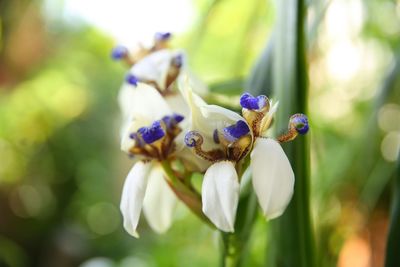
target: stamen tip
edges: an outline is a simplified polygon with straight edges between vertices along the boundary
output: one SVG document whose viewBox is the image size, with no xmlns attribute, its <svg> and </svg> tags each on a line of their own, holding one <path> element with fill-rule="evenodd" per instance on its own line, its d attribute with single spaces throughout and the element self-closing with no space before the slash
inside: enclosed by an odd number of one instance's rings
<svg viewBox="0 0 400 267">
<path fill-rule="evenodd" d="M 179 54 L 175 56 L 172 60 L 172 64 L 178 68 L 181 68 L 183 64 L 183 55 L 181 54 Z"/>
<path fill-rule="evenodd" d="M 199 134 L 195 131 L 190 131 L 188 132 L 187 132 L 185 136 L 184 141 L 186 145 L 187 146 L 191 148 L 196 146 L 196 142 L 197 144 L 195 137 L 199 136 L 197 135 Z"/>
<path fill-rule="evenodd" d="M 136 131 L 140 134 L 143 139 L 145 143 L 150 144 L 160 139 L 165 136 L 165 132 L 161 125 L 161 123 L 160 121 L 156 121 L 149 127 L 143 127 L 137 130 L 139 131 Z"/>
<path fill-rule="evenodd" d="M 245 135 L 249 133 L 250 130 L 248 126 L 244 121 L 240 120 L 236 122 L 237 123 L 224 128 L 223 131 L 224 136 L 227 140 L 231 142 L 236 140 Z"/>
<path fill-rule="evenodd" d="M 178 123 L 179 123 L 184 120 L 184 116 L 176 113 L 175 114 L 174 112 L 173 117 L 177 124 Z"/>
<path fill-rule="evenodd" d="M 125 79 L 127 83 L 131 84 L 129 85 L 137 86 L 137 84 L 139 81 L 137 77 L 131 74 L 128 74 Z"/>
<path fill-rule="evenodd" d="M 299 134 L 304 135 L 309 131 L 309 125 L 307 116 L 303 114 L 297 113 L 299 114 L 294 114 L 290 119 L 290 125 L 292 125 Z"/>
<path fill-rule="evenodd" d="M 158 41 L 162 41 L 170 39 L 170 38 L 172 34 L 169 32 L 157 32 L 155 35 L 155 39 Z"/>
<path fill-rule="evenodd" d="M 113 48 L 111 54 L 112 59 L 116 60 L 120 60 L 124 58 L 128 55 L 128 49 L 125 47 L 120 45 Z"/>
<path fill-rule="evenodd" d="M 246 93 L 243 94 L 240 99 L 240 104 L 243 108 L 251 110 L 257 110 L 261 109 L 267 105 L 268 98 L 264 95 L 262 95 L 255 97 L 251 95 L 252 94 L 246 92 Z"/>
</svg>

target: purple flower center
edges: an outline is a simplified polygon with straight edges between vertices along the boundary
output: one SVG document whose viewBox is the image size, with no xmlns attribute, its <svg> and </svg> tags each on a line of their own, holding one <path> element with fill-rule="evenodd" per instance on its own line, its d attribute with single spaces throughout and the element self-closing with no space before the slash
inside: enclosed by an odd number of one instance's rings
<svg viewBox="0 0 400 267">
<path fill-rule="evenodd" d="M 150 144 L 160 139 L 165 136 L 165 132 L 161 125 L 161 123 L 160 121 L 156 121 L 149 127 L 143 127 L 137 130 L 139 131 L 136 131 L 140 134 L 143 139 L 145 143 Z"/>
<path fill-rule="evenodd" d="M 264 95 L 262 95 L 255 97 L 248 93 L 245 93 L 241 96 L 240 101 L 240 105 L 244 108 L 251 110 L 258 110 L 264 107 L 267 103 L 267 97 Z"/>
<path fill-rule="evenodd" d="M 244 121 L 241 120 L 236 123 L 236 124 L 228 126 L 223 129 L 223 134 L 226 139 L 231 142 L 235 141 L 241 137 L 249 133 L 250 130 L 248 126 Z"/>
<path fill-rule="evenodd" d="M 128 49 L 126 47 L 122 46 L 117 46 L 112 49 L 111 56 L 114 60 L 119 60 L 124 58 L 128 53 Z"/>
</svg>

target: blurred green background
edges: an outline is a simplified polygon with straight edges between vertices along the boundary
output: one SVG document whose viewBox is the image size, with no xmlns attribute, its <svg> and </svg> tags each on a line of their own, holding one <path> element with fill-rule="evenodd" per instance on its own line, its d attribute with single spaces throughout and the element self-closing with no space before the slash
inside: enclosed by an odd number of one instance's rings
<svg viewBox="0 0 400 267">
<path fill-rule="evenodd" d="M 276 11 L 272 0 L 196 0 L 152 1 L 35 0 L 0 0 L 0 266 L 20 267 L 27 266 L 137 267 L 154 266 L 216 266 L 218 261 L 218 237 L 183 206 L 179 206 L 173 228 L 164 235 L 155 235 L 142 220 L 139 227 L 141 239 L 134 239 L 124 232 L 118 207 L 122 184 L 131 165 L 130 160 L 119 149 L 119 128 L 120 120 L 116 97 L 127 67 L 110 59 L 110 51 L 117 42 L 129 46 L 159 30 L 167 30 L 176 33 L 171 45 L 186 50 L 191 68 L 198 76 L 209 84 L 212 92 L 209 99 L 237 108 L 233 103 L 245 86 L 246 80 L 273 34 Z M 400 147 L 400 0 L 309 0 L 307 21 L 309 80 L 309 118 L 311 125 L 311 197 L 315 231 L 319 250 L 318 266 L 363 267 L 382 266 L 387 232 L 392 180 Z M 259 215 L 250 242 L 250 252 L 244 266 L 264 266 L 268 225 Z"/>
</svg>

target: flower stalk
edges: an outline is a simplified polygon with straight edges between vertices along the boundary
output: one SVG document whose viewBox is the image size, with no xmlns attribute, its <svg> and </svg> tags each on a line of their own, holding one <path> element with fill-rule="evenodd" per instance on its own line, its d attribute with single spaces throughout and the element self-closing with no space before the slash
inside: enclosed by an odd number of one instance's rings
<svg viewBox="0 0 400 267">
<path fill-rule="evenodd" d="M 200 194 L 192 188 L 188 186 L 176 176 L 173 170 L 169 161 L 162 161 L 161 164 L 168 183 L 171 188 L 179 199 L 200 219 L 214 229 L 215 227 L 205 215 L 202 211 L 202 207 L 201 198 Z"/>
</svg>

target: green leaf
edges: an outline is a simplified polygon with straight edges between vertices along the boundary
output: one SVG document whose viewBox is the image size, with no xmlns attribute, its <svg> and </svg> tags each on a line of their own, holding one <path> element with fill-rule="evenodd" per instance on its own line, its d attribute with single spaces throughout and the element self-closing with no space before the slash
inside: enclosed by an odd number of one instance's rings
<svg viewBox="0 0 400 267">
<path fill-rule="evenodd" d="M 293 198 L 284 214 L 279 218 L 271 222 L 269 241 L 267 255 L 268 266 L 301 267 L 311 267 L 316 266 L 316 256 L 314 236 L 311 218 L 309 180 L 309 144 L 306 136 L 301 136 L 292 142 L 282 145 L 291 163 L 296 179 Z M 305 53 L 306 48 L 304 27 L 306 20 L 305 12 L 306 6 L 304 0 L 282 0 L 277 2 L 277 21 L 274 38 L 273 71 L 273 85 L 275 97 L 281 103 L 276 116 L 276 130 L 279 132 L 286 129 L 289 117 L 295 113 L 307 113 L 307 98 L 308 94 L 307 79 L 307 67 Z"/>
<path fill-rule="evenodd" d="M 386 256 L 385 267 L 391 267 L 400 266 L 400 256 L 399 252 L 400 242 L 400 160 L 399 158 L 397 169 L 397 173 L 394 180 L 394 193 L 392 209 L 391 213 L 389 234 L 387 242 Z"/>
</svg>

